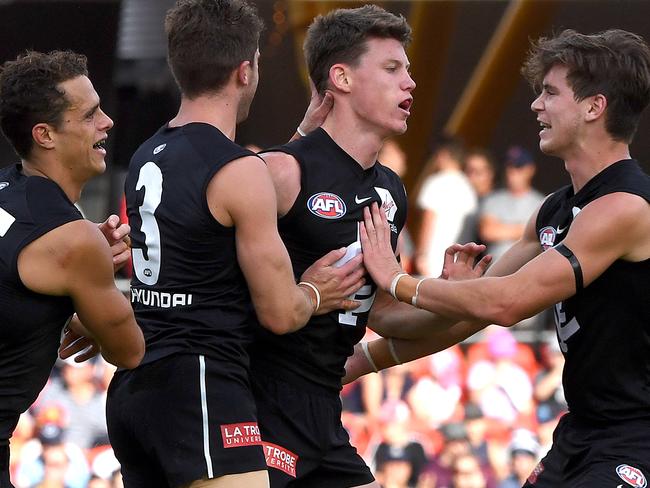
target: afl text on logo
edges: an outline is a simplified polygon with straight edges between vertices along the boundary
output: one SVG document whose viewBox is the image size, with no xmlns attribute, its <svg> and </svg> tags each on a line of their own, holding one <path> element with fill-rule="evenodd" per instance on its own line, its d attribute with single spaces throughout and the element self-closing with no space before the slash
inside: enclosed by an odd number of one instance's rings
<svg viewBox="0 0 650 488">
<path fill-rule="evenodd" d="M 616 472 L 619 477 L 629 485 L 636 488 L 647 488 L 647 481 L 643 473 L 638 469 L 626 464 L 622 464 L 616 467 Z"/>
<path fill-rule="evenodd" d="M 327 219 L 337 219 L 343 217 L 346 213 L 346 206 L 343 200 L 338 195 L 327 192 L 322 192 L 312 195 L 307 202 L 307 206 L 311 213 L 319 217 Z"/>
<path fill-rule="evenodd" d="M 543 249 L 546 250 L 554 246 L 555 241 L 556 237 L 556 232 L 555 228 L 551 226 L 548 226 L 541 229 L 539 233 L 539 237 L 540 243 Z"/>
</svg>

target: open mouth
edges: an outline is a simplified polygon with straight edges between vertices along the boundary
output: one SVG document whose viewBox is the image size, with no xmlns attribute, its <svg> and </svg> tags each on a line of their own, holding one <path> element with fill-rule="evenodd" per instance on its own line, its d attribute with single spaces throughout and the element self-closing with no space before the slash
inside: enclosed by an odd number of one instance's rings
<svg viewBox="0 0 650 488">
<path fill-rule="evenodd" d="M 408 111 L 406 112 L 410 111 L 410 108 L 413 102 L 413 100 L 414 99 L 410 98 L 403 101 L 399 104 L 399 107 L 403 110 Z"/>
<path fill-rule="evenodd" d="M 542 130 L 546 129 L 550 129 L 551 127 L 551 125 L 538 120 L 540 127 Z"/>
<path fill-rule="evenodd" d="M 93 149 L 100 150 L 105 150 L 106 140 L 106 138 L 104 138 L 93 145 Z"/>
</svg>

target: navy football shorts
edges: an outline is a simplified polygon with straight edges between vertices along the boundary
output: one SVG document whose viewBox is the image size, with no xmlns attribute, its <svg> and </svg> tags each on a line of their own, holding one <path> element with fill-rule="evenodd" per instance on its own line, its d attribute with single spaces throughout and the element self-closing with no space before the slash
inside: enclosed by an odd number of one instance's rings
<svg viewBox="0 0 650 488">
<path fill-rule="evenodd" d="M 371 483 L 374 479 L 369 469 L 350 442 L 349 436 L 341 422 L 341 404 L 339 396 L 333 393 L 309 391 L 269 375 L 253 374 L 251 378 L 258 411 L 258 416 L 272 488 L 346 488 Z"/>
<path fill-rule="evenodd" d="M 116 373 L 109 387 L 107 403 L 107 422 L 110 441 L 121 465 L 125 486 L 132 488 L 176 487 L 197 480 L 266 469 L 266 465 L 246 370 L 240 366 L 199 355 L 176 354 L 136 368 Z"/>
<path fill-rule="evenodd" d="M 523 488 L 628 488 L 632 487 L 645 488 L 650 478 L 650 423 L 646 421 L 641 424 L 635 422 L 613 423 L 606 425 L 599 425 L 580 423 L 567 414 L 560 421 L 554 433 L 552 448 L 531 474 Z"/>
</svg>

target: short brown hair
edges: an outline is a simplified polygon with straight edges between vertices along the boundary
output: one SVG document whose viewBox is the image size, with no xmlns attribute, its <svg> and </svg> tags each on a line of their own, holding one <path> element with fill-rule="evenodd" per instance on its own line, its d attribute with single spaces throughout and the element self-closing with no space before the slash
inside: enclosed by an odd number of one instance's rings
<svg viewBox="0 0 650 488">
<path fill-rule="evenodd" d="M 411 40 L 411 29 L 406 20 L 403 16 L 393 14 L 375 5 L 366 5 L 360 8 L 350 9 L 338 9 L 315 18 L 308 30 L 304 45 L 306 60 L 309 73 L 319 93 L 323 93 L 327 87 L 330 68 L 337 63 L 344 63 L 357 67 L 360 57 L 367 51 L 367 38 L 391 38 L 397 40 L 407 47 Z"/>
<path fill-rule="evenodd" d="M 605 116 L 606 129 L 615 140 L 629 143 L 635 134 L 641 114 L 650 101 L 650 49 L 644 40 L 638 35 L 623 30 L 613 29 L 588 36 L 569 29 L 552 38 L 541 38 L 533 44 L 522 70 L 523 74 L 535 90 L 539 92 L 544 77 L 553 66 L 562 65 L 568 68 L 567 81 L 578 101 L 600 93 L 606 97 L 608 104 Z"/>
<path fill-rule="evenodd" d="M 59 84 L 79 76 L 88 76 L 86 56 L 69 51 L 53 51 L 46 54 L 34 51 L 26 51 L 14 60 L 5 62 L 0 69 L 0 128 L 19 156 L 24 159 L 28 157 L 33 147 L 32 128 L 39 123 L 46 123 L 59 128 L 63 114 L 69 107 L 69 102 Z"/>
<path fill-rule="evenodd" d="M 241 0 L 179 0 L 175 6 L 168 11 L 165 22 L 168 44 L 168 62 L 178 85 L 183 95 L 193 98 L 202 94 L 217 91 L 224 86 L 233 70 L 246 60 L 253 62 L 263 24 L 254 7 Z"/>
</svg>

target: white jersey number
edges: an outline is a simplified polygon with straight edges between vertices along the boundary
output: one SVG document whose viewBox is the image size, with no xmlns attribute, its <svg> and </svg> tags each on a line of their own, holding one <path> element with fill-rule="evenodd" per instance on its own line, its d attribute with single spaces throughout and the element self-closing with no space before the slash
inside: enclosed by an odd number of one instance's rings
<svg viewBox="0 0 650 488">
<path fill-rule="evenodd" d="M 15 217 L 0 207 L 0 237 L 4 237 L 13 223 L 16 221 Z"/>
<path fill-rule="evenodd" d="M 161 261 L 161 254 L 160 231 L 154 213 L 161 202 L 163 177 L 160 168 L 154 163 L 150 161 L 141 167 L 135 191 L 145 188 L 144 200 L 138 210 L 142 221 L 141 230 L 145 237 L 145 243 L 147 251 L 147 258 L 145 258 L 142 249 L 133 249 L 132 255 L 134 271 L 138 279 L 146 285 L 153 285 L 157 283 L 159 277 Z"/>
<path fill-rule="evenodd" d="M 355 300 L 361 303 L 359 307 L 351 311 L 347 311 L 338 315 L 338 322 L 343 325 L 357 326 L 357 315 L 359 314 L 368 312 L 373 304 L 376 294 L 372 290 L 372 285 L 364 285 L 353 295 L 349 297 L 351 300 Z"/>
<path fill-rule="evenodd" d="M 561 349 L 564 353 L 568 352 L 568 346 L 566 341 L 580 329 L 580 325 L 574 316 L 567 324 L 566 315 L 562 308 L 562 302 L 555 304 L 554 312 L 554 316 L 559 339 L 559 344 Z"/>
</svg>

